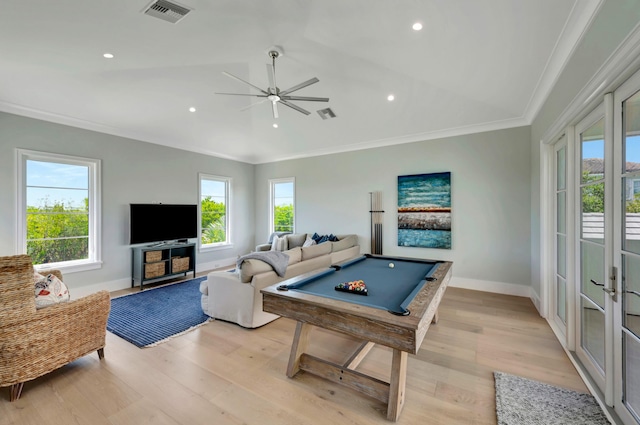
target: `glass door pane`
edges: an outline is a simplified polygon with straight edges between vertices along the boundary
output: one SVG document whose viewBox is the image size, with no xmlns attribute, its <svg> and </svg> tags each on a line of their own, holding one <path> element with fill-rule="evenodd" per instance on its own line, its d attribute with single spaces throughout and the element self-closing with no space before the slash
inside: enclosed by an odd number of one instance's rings
<svg viewBox="0 0 640 425">
<path fill-rule="evenodd" d="M 581 294 L 586 297 L 601 308 L 604 308 L 605 293 L 602 289 L 605 281 L 605 276 L 604 259 L 605 251 L 604 246 L 583 241 L 581 243 L 581 273 L 582 277 L 581 284 Z"/>
<path fill-rule="evenodd" d="M 625 362 L 624 369 L 624 384 L 623 401 L 626 407 L 638 422 L 640 410 L 640 343 L 637 337 L 625 332 L 623 334 L 623 341 Z"/>
<path fill-rule="evenodd" d="M 605 347 L 604 343 L 605 323 L 604 311 L 586 299 L 582 298 L 581 308 L 582 330 L 582 347 L 592 358 L 603 373 L 605 369 Z"/>
</svg>

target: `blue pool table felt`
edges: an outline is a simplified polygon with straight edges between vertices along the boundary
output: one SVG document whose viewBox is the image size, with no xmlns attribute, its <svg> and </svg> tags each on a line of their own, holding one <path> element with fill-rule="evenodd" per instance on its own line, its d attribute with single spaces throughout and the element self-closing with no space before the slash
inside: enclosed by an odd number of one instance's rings
<svg viewBox="0 0 640 425">
<path fill-rule="evenodd" d="M 434 273 L 439 263 L 435 262 L 422 262 L 410 261 L 394 258 L 376 258 L 361 257 L 345 264 L 338 270 L 330 269 L 288 286 L 288 290 L 294 290 L 305 293 L 396 312 L 404 312 L 414 297 L 426 283 L 426 279 Z M 337 284 L 363 279 L 368 290 L 367 296 L 337 291 L 334 289 Z M 394 267 L 390 268 L 388 263 L 393 263 Z"/>
</svg>

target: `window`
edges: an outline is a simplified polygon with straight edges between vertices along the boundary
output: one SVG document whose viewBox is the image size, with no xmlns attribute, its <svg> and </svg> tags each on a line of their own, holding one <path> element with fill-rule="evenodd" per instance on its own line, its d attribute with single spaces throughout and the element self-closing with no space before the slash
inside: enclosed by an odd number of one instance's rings
<svg viewBox="0 0 640 425">
<path fill-rule="evenodd" d="M 200 245 L 205 248 L 226 245 L 230 244 L 229 219 L 229 208 L 230 178 L 200 174 Z"/>
<path fill-rule="evenodd" d="M 284 179 L 278 179 L 270 180 L 270 232 L 278 232 L 282 231 L 291 232 L 295 231 L 295 178 L 286 178 Z"/>
<path fill-rule="evenodd" d="M 100 160 L 23 150 L 18 150 L 18 224 L 17 251 L 30 255 L 36 268 L 60 268 L 66 271 L 75 271 L 86 270 L 100 267 Z"/>
</svg>

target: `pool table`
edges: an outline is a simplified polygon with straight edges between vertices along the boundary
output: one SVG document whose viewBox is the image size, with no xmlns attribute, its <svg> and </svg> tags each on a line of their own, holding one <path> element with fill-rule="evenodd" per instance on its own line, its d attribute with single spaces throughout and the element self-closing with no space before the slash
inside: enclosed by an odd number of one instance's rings
<svg viewBox="0 0 640 425">
<path fill-rule="evenodd" d="M 286 376 L 292 378 L 301 370 L 326 378 L 387 403 L 387 418 L 394 421 L 398 419 L 403 406 L 406 377 L 407 355 L 417 353 L 431 323 L 437 321 L 437 309 L 451 276 L 452 262 L 374 255 L 368 254 L 359 258 L 296 277 L 263 289 L 263 311 L 297 320 Z M 305 353 L 312 325 L 350 335 L 362 341 L 358 349 L 345 364 L 335 364 Z M 390 383 L 385 382 L 354 370 L 376 343 L 392 348 L 393 353 Z M 339 284 L 361 280 L 366 284 L 367 295 L 335 290 Z"/>
</svg>

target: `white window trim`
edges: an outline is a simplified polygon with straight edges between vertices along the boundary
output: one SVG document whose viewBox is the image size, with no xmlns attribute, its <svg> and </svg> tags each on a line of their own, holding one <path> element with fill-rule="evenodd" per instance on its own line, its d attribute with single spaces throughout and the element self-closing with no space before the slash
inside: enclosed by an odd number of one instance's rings
<svg viewBox="0 0 640 425">
<path fill-rule="evenodd" d="M 275 217 L 274 213 L 275 205 L 275 193 L 274 186 L 279 183 L 293 183 L 293 212 L 294 216 L 292 233 L 295 233 L 296 225 L 296 220 L 297 216 L 296 211 L 296 186 L 295 177 L 291 177 L 287 178 L 269 179 L 269 234 L 271 234 L 275 231 L 274 228 L 274 221 Z"/>
<path fill-rule="evenodd" d="M 231 204 L 232 196 L 231 192 L 233 179 L 230 177 L 214 175 L 203 173 L 198 173 L 198 246 L 200 252 L 205 252 L 225 249 L 229 249 L 233 247 L 231 225 Z M 212 244 L 202 244 L 202 219 L 201 215 L 202 183 L 203 178 L 205 180 L 210 180 L 223 181 L 225 184 L 225 202 L 226 210 L 225 217 L 226 241 Z"/>
<path fill-rule="evenodd" d="M 16 165 L 17 175 L 16 200 L 17 212 L 16 219 L 17 223 L 16 230 L 16 252 L 24 254 L 27 252 L 26 235 L 26 160 L 33 160 L 47 162 L 57 162 L 66 164 L 88 166 L 89 172 L 89 258 L 87 259 L 45 264 L 41 265 L 35 265 L 36 270 L 43 269 L 57 269 L 67 273 L 71 273 L 102 268 L 101 249 L 102 242 L 101 231 L 101 160 L 67 155 L 20 149 L 16 149 Z"/>
</svg>

